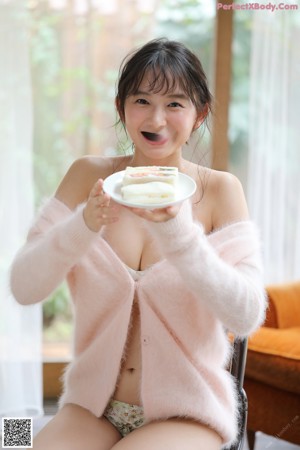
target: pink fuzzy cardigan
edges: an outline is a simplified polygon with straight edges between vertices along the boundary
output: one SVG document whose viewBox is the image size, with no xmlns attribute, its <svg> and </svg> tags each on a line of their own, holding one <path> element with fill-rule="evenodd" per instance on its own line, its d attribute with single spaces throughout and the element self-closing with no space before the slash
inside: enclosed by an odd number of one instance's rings
<svg viewBox="0 0 300 450">
<path fill-rule="evenodd" d="M 97 416 L 101 416 L 115 389 L 127 338 L 134 292 L 138 294 L 141 319 L 142 360 L 141 399 L 146 420 L 163 419 L 174 416 L 191 417 L 215 429 L 222 437 L 225 445 L 235 440 L 237 429 L 237 405 L 234 383 L 226 368 L 232 350 L 226 332 L 230 331 L 239 336 L 245 336 L 253 332 L 263 321 L 266 304 L 261 272 L 259 240 L 255 226 L 249 221 L 231 224 L 208 235 L 204 234 L 203 227 L 193 221 L 190 202 L 184 202 L 177 217 L 164 223 L 144 223 L 148 230 L 159 243 L 164 259 L 151 267 L 138 282 L 134 282 L 124 265 L 100 234 L 87 229 L 82 214 L 83 204 L 73 212 L 57 199 L 52 197 L 43 208 L 29 233 L 27 242 L 17 255 L 11 268 L 11 289 L 17 301 L 23 304 L 31 304 L 43 300 L 67 277 L 75 312 L 74 357 L 64 376 L 64 392 L 60 400 L 61 405 L 71 402 L 88 409 Z"/>
</svg>

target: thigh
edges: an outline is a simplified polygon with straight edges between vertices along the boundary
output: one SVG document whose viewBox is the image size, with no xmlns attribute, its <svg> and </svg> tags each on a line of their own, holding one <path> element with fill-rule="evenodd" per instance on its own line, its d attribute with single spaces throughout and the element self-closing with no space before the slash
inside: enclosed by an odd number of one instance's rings
<svg viewBox="0 0 300 450">
<path fill-rule="evenodd" d="M 220 450 L 222 445 L 221 437 L 214 431 L 207 427 L 191 420 L 171 419 L 166 421 L 154 422 L 143 426 L 135 430 L 113 446 L 112 450 L 174 450 L 198 450 L 202 449 L 209 450 Z"/>
<path fill-rule="evenodd" d="M 68 404 L 63 407 L 47 425 L 38 433 L 33 442 L 33 450 L 81 450 L 85 449 L 94 450 L 110 450 L 121 438 L 120 434 L 113 425 L 108 422 L 105 418 L 97 418 L 87 410 L 77 405 L 72 404 Z"/>
</svg>

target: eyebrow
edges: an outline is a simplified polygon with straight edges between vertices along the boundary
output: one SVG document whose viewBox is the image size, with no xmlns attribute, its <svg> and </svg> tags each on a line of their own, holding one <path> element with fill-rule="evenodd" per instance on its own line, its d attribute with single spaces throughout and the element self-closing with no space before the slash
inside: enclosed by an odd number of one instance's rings
<svg viewBox="0 0 300 450">
<path fill-rule="evenodd" d="M 178 93 L 174 92 L 166 95 L 167 98 L 175 98 L 179 99 L 188 100 L 189 98 L 188 96 L 183 93 Z M 143 95 L 148 96 L 146 95 L 151 95 L 151 92 L 148 92 L 139 90 L 132 94 L 136 96 L 141 95 Z"/>
</svg>

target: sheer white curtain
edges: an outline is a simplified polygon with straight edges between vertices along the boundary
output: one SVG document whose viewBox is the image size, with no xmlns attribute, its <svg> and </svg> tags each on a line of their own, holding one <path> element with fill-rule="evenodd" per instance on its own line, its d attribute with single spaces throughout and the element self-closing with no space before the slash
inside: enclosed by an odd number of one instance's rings
<svg viewBox="0 0 300 450">
<path fill-rule="evenodd" d="M 0 259 L 0 416 L 34 416 L 42 414 L 41 325 L 41 305 L 25 307 L 18 305 L 12 297 L 9 288 L 9 265 L 14 255 L 24 240 L 33 215 L 32 144 L 32 125 L 31 92 L 26 30 L 26 15 L 24 0 L 4 1 L 0 0 L 0 238 L 1 242 Z"/>
<path fill-rule="evenodd" d="M 299 19 L 300 11 L 278 10 L 272 13 L 259 11 L 254 14 L 251 65 L 249 149 L 248 200 L 251 215 L 261 229 L 264 250 L 266 283 L 277 283 L 295 280 L 300 280 L 300 120 L 300 23 Z"/>
</svg>

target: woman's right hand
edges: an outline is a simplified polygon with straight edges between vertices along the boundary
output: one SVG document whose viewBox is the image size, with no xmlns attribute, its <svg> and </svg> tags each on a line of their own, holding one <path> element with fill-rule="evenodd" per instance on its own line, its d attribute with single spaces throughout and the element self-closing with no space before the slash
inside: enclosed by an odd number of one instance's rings
<svg viewBox="0 0 300 450">
<path fill-rule="evenodd" d="M 102 226 L 116 222 L 118 219 L 117 211 L 118 213 L 118 207 L 115 205 L 111 205 L 111 201 L 110 196 L 103 191 L 103 179 L 99 179 L 94 185 L 90 192 L 88 200 L 83 210 L 83 214 L 84 220 L 88 228 L 94 232 L 98 232 Z"/>
</svg>

